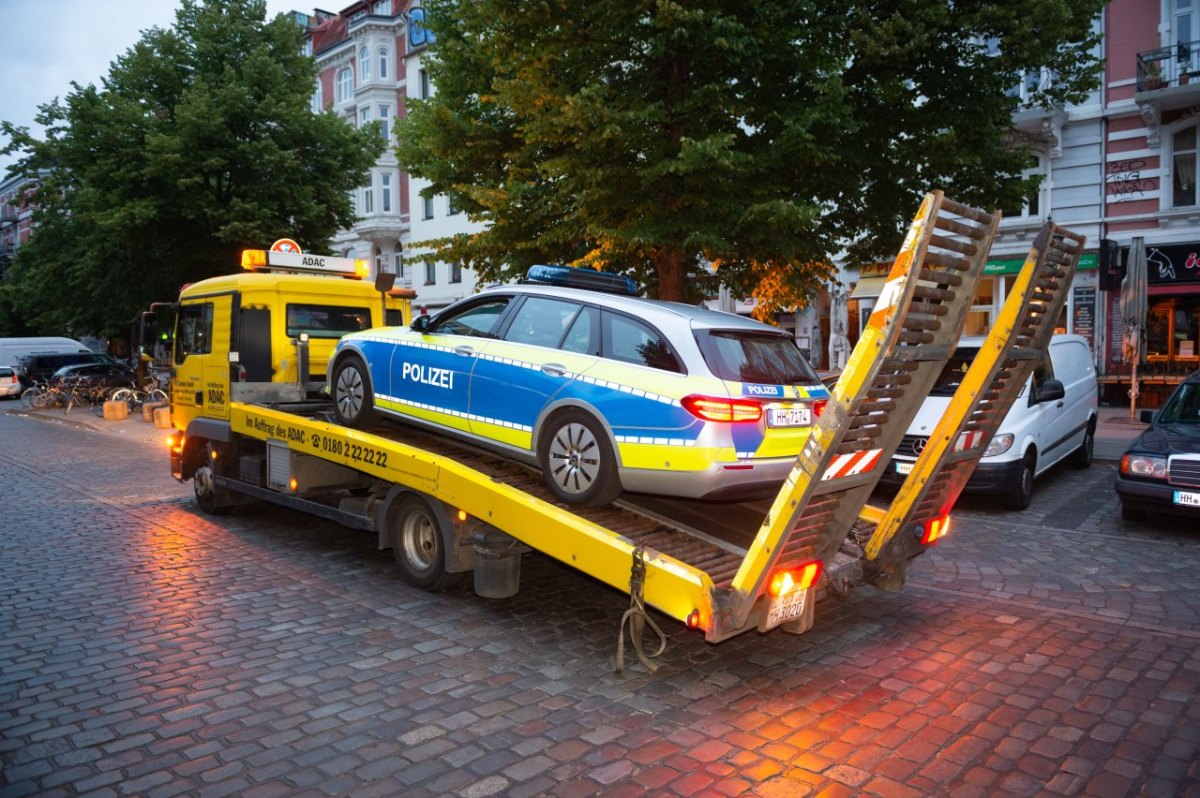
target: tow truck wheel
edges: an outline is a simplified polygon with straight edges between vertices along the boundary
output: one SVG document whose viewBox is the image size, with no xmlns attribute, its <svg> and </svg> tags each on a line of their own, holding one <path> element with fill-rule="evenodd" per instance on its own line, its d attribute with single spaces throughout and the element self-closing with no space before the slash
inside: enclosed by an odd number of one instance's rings
<svg viewBox="0 0 1200 798">
<path fill-rule="evenodd" d="M 230 506 L 223 501 L 226 490 L 215 484 L 213 468 L 206 463 L 197 468 L 192 477 L 195 497 L 202 511 L 208 514 L 223 515 L 229 512 Z"/>
<path fill-rule="evenodd" d="M 612 447 L 600 424 L 584 411 L 570 410 L 555 416 L 549 420 L 539 442 L 538 457 L 545 483 L 559 500 L 577 506 L 602 506 L 610 503 L 618 497 L 622 491 L 616 467 L 616 458 Z"/>
<path fill-rule="evenodd" d="M 444 540 L 437 516 L 423 498 L 410 496 L 401 500 L 390 514 L 392 533 L 392 550 L 403 579 L 412 586 L 428 591 L 438 591 L 460 580 L 461 574 L 447 573 Z"/>
<path fill-rule="evenodd" d="M 370 427 L 377 423 L 379 418 L 373 407 L 373 401 L 368 370 L 362 360 L 356 356 L 349 356 L 340 362 L 334 374 L 332 388 L 335 414 L 339 422 L 346 426 L 358 428 Z"/>
</svg>

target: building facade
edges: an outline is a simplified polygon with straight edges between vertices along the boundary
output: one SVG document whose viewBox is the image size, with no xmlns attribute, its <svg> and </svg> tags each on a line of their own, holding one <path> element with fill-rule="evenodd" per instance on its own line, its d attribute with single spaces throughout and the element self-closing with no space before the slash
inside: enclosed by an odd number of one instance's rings
<svg viewBox="0 0 1200 798">
<path fill-rule="evenodd" d="M 455 264 L 418 262 L 421 242 L 473 229 L 448 196 L 421 197 L 428 183 L 411 177 L 399 167 L 395 154 L 395 120 L 405 117 L 408 97 L 427 98 L 433 91 L 422 61 L 433 37 L 421 24 L 423 9 L 408 0 L 361 0 L 336 13 L 316 11 L 311 15 L 294 14 L 305 30 L 306 51 L 315 58 L 319 74 L 313 96 L 314 111 L 332 110 L 357 127 L 375 122 L 388 145 L 353 198 L 359 221 L 350 229 L 338 232 L 332 245 L 339 255 L 369 259 L 373 276 L 381 271 L 396 274 L 396 287 L 413 288 L 417 293 L 416 306 L 430 312 L 474 291 L 474 275 Z"/>
<path fill-rule="evenodd" d="M 11 175 L 0 183 L 0 278 L 6 275 L 13 258 L 20 247 L 28 241 L 34 226 L 32 206 L 29 202 L 28 197 L 38 184 L 37 178 L 23 175 Z"/>
</svg>

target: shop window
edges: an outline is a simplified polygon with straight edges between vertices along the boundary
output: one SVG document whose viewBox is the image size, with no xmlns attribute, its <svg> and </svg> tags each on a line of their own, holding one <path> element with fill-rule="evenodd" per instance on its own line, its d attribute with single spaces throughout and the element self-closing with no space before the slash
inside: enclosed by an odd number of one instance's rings
<svg viewBox="0 0 1200 798">
<path fill-rule="evenodd" d="M 1197 155 L 1197 127 L 1193 126 L 1176 132 L 1172 139 L 1173 148 L 1172 175 L 1172 207 L 1188 207 L 1200 204 L 1197 199 L 1198 160 Z"/>
<path fill-rule="evenodd" d="M 1146 318 L 1146 360 L 1151 372 L 1179 374 L 1188 374 L 1200 367 L 1200 295 L 1160 299 L 1152 302 Z"/>
</svg>

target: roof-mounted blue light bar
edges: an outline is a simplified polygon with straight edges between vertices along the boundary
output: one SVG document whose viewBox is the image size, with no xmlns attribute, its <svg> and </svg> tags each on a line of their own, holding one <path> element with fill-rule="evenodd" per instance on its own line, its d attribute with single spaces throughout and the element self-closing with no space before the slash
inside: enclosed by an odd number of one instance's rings
<svg viewBox="0 0 1200 798">
<path fill-rule="evenodd" d="M 583 268 L 554 265 L 535 265 L 530 267 L 522 283 L 557 286 L 584 289 L 631 296 L 638 296 L 637 285 L 630 277 Z"/>
</svg>

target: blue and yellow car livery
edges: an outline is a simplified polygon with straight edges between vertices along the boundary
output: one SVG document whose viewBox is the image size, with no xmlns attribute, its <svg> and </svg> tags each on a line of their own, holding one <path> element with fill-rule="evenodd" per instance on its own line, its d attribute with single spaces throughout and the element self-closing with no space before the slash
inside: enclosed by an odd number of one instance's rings
<svg viewBox="0 0 1200 798">
<path fill-rule="evenodd" d="M 685 305 L 557 286 L 521 285 L 488 290 L 408 327 L 370 330 L 344 337 L 331 360 L 329 379 L 340 419 L 357 424 L 352 386 L 362 370 L 367 410 L 458 436 L 541 467 L 551 488 L 565 501 L 584 504 L 610 500 L 621 490 L 700 498 L 733 498 L 775 491 L 786 476 L 829 394 L 788 336 L 774 328 L 740 317 Z"/>
</svg>

